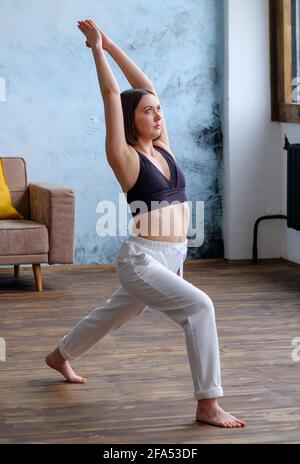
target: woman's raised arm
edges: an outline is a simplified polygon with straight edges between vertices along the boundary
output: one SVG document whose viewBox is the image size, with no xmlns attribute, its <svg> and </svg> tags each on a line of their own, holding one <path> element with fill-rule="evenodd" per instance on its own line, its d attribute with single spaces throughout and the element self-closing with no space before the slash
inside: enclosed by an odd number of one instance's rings
<svg viewBox="0 0 300 464">
<path fill-rule="evenodd" d="M 118 65 L 123 72 L 128 81 L 133 88 L 146 88 L 152 91 L 158 97 L 157 93 L 154 86 L 152 82 L 145 74 L 127 55 L 123 50 L 119 47 L 99 28 L 98 29 L 102 36 L 104 48 L 111 56 Z M 156 143 L 161 142 L 171 151 L 170 145 L 166 123 L 162 107 L 161 112 L 162 117 L 161 122 L 161 132 L 159 136 L 155 140 Z"/>
<path fill-rule="evenodd" d="M 111 56 L 118 65 L 123 72 L 128 81 L 133 88 L 146 88 L 152 91 L 157 96 L 158 96 L 154 86 L 152 82 L 145 74 L 127 55 L 123 50 L 119 47 L 99 28 L 98 28 L 103 40 L 103 47 Z M 159 137 L 155 139 L 155 142 L 161 142 L 171 151 L 170 145 L 163 109 L 161 109 L 161 113 L 162 117 L 161 122 L 161 132 Z"/>
<path fill-rule="evenodd" d="M 149 78 L 145 74 L 123 50 L 115 43 L 111 41 L 108 46 L 107 51 L 118 65 L 124 74 L 130 84 L 132 88 L 147 88 L 151 90 L 155 90 L 153 84 Z"/>
<path fill-rule="evenodd" d="M 101 34 L 96 25 L 90 20 L 78 21 L 78 26 L 81 31 L 87 37 L 86 45 L 92 49 L 97 71 L 100 88 L 103 99 L 105 114 L 106 133 L 105 146 L 107 159 L 110 165 L 117 168 L 125 169 L 129 152 L 129 148 L 126 139 L 123 118 L 123 113 L 119 86 L 111 69 L 106 59 L 102 44 L 102 39 Z"/>
<path fill-rule="evenodd" d="M 120 94 L 120 91 L 118 83 L 106 59 L 104 51 L 102 45 L 102 37 L 100 32 L 96 25 L 90 20 L 85 20 L 83 21 L 78 21 L 78 27 L 81 31 L 86 37 L 86 45 L 92 49 L 93 54 L 97 71 L 98 79 L 102 96 L 110 92 L 116 92 Z"/>
<path fill-rule="evenodd" d="M 138 66 L 128 57 L 126 53 L 97 26 L 92 22 L 97 28 L 101 35 L 102 39 L 102 45 L 103 49 L 107 51 L 118 65 L 124 74 L 130 84 L 132 88 L 147 88 L 154 91 L 154 87 L 152 82 Z"/>
</svg>

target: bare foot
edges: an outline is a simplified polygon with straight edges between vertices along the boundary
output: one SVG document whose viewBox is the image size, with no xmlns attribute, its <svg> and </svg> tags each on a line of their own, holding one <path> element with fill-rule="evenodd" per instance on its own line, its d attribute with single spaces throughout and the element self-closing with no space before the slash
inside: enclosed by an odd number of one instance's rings
<svg viewBox="0 0 300 464">
<path fill-rule="evenodd" d="M 227 428 L 235 428 L 244 427 L 246 424 L 246 422 L 238 419 L 229 413 L 224 411 L 218 404 L 216 398 L 211 399 L 199 400 L 196 414 L 196 420 L 210 425 Z"/>
<path fill-rule="evenodd" d="M 63 358 L 59 351 L 58 346 L 56 349 L 46 356 L 45 361 L 48 366 L 57 370 L 66 378 L 67 382 L 72 383 L 85 383 L 86 379 L 82 377 L 75 374 L 68 361 Z"/>
</svg>

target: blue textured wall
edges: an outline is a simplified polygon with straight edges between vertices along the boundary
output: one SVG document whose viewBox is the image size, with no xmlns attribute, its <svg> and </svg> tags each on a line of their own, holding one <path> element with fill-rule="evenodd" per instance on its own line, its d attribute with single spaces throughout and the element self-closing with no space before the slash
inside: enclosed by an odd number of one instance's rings
<svg viewBox="0 0 300 464">
<path fill-rule="evenodd" d="M 189 198 L 193 201 L 205 201 L 205 242 L 200 248 L 190 248 L 188 258 L 223 257 L 222 224 L 222 207 L 223 185 L 221 117 L 222 113 L 223 37 L 223 0 L 154 0 L 150 4 L 136 0 L 78 0 L 74 1 L 48 0 L 1 0 L 0 35 L 1 50 L 0 75 L 6 82 L 6 102 L 0 102 L 0 153 L 8 156 L 21 155 L 26 159 L 29 181 L 51 182 L 74 189 L 76 197 L 76 214 L 75 263 L 109 263 L 115 261 L 118 249 L 125 237 L 98 237 L 95 226 L 100 215 L 96 212 L 97 203 L 102 200 L 118 201 L 120 186 L 105 158 L 105 131 L 103 107 L 91 50 L 84 46 L 84 38 L 76 26 L 77 19 L 92 18 L 137 63 L 156 85 L 166 118 L 172 149 L 185 173 Z M 122 90 L 131 87 L 111 57 L 106 55 Z"/>
</svg>

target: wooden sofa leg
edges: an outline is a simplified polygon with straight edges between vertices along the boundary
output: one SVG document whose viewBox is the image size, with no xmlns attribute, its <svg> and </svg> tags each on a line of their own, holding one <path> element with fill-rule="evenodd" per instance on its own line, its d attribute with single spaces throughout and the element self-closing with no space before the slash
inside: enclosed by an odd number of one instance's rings
<svg viewBox="0 0 300 464">
<path fill-rule="evenodd" d="M 35 264 L 31 265 L 33 266 L 34 277 L 35 277 L 36 290 L 41 292 L 42 290 L 42 279 L 41 268 L 40 264 Z"/>
<path fill-rule="evenodd" d="M 20 270 L 20 266 L 18 265 L 14 265 L 14 275 L 15 277 L 19 277 Z"/>
</svg>

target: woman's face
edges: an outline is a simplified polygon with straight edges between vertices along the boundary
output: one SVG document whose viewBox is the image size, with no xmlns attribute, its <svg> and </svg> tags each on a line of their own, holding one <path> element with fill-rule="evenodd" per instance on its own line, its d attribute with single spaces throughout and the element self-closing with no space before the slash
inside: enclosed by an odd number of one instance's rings
<svg viewBox="0 0 300 464">
<path fill-rule="evenodd" d="M 142 96 L 135 110 L 135 124 L 139 137 L 153 140 L 159 136 L 161 132 L 161 125 L 163 116 L 159 100 L 157 97 L 151 94 L 147 94 Z M 160 124 L 160 127 L 156 128 L 155 126 Z"/>
</svg>

